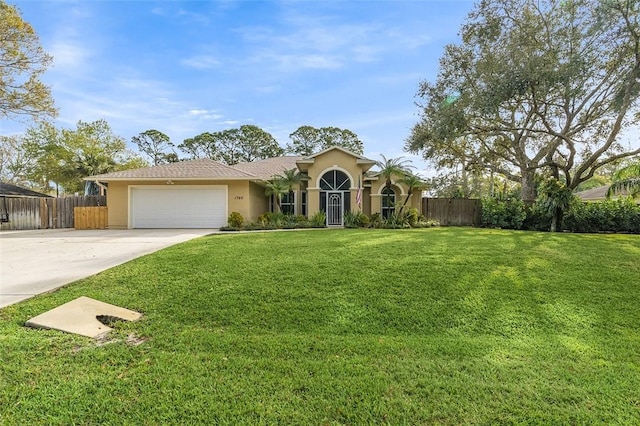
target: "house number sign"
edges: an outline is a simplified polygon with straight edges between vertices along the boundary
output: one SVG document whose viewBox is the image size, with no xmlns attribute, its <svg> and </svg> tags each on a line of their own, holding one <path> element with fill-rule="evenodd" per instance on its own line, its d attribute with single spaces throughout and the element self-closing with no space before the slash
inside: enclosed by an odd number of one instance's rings
<svg viewBox="0 0 640 426">
<path fill-rule="evenodd" d="M 243 196 L 235 196 L 235 200 L 242 200 L 243 198 Z"/>
</svg>

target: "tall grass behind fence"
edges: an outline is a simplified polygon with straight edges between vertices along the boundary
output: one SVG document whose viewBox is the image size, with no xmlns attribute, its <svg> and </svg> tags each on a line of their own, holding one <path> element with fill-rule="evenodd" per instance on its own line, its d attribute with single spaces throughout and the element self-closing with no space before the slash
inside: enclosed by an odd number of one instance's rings
<svg viewBox="0 0 640 426">
<path fill-rule="evenodd" d="M 27 197 L 4 197 L 0 198 L 0 209 L 8 211 L 9 222 L 0 224 L 0 230 L 6 230 L 50 229 L 65 228 L 74 228 L 74 207 L 106 206 L 106 196 L 71 196 L 73 197 L 49 198 Z"/>
<path fill-rule="evenodd" d="M 479 226 L 481 219 L 481 200 L 477 199 L 449 198 L 422 198 L 422 213 L 427 219 L 436 220 L 442 225 L 447 226 Z"/>
</svg>

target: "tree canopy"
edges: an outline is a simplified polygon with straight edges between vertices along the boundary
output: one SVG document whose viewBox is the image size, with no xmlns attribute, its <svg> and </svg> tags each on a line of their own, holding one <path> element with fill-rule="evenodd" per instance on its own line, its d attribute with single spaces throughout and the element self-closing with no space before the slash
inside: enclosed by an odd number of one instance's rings
<svg viewBox="0 0 640 426">
<path fill-rule="evenodd" d="M 0 116 L 5 118 L 19 116 L 29 116 L 33 118 L 43 118 L 55 116 L 57 112 L 51 95 L 50 88 L 43 83 L 40 78 L 52 61 L 52 57 L 46 53 L 41 46 L 37 35 L 31 25 L 23 20 L 17 8 L 7 4 L 4 0 L 0 0 Z"/>
<path fill-rule="evenodd" d="M 494 171 L 521 183 L 524 200 L 535 199 L 535 175 L 541 171 L 561 180 L 570 190 L 592 177 L 599 168 L 639 153 L 640 149 L 626 149 L 620 141 L 621 132 L 634 124 L 632 117 L 637 114 L 640 91 L 640 2 L 636 0 L 544 0 L 533 2 L 526 0 L 481 0 L 471 13 L 461 31 L 462 42 L 446 46 L 436 82 L 422 82 L 418 94 L 422 101 L 422 118 L 413 129 L 406 146 L 409 151 L 421 153 L 441 168 L 461 164 L 465 167 Z"/>
<path fill-rule="evenodd" d="M 283 155 L 284 151 L 278 144 L 272 135 L 255 125 L 244 125 L 239 128 L 229 129 L 212 133 L 206 132 L 185 140 L 178 147 L 185 152 L 192 158 L 209 158 L 232 165 L 242 162 L 248 162 Z"/>
<path fill-rule="evenodd" d="M 307 156 L 333 146 L 339 146 L 357 154 L 362 155 L 364 151 L 363 144 L 355 133 L 347 129 L 342 129 L 335 127 L 327 127 L 317 128 L 305 125 L 300 127 L 290 134 L 291 143 L 287 145 L 287 152 L 294 154 Z"/>
<path fill-rule="evenodd" d="M 166 152 L 173 149 L 174 145 L 170 140 L 169 136 L 155 129 L 151 129 L 140 133 L 138 136 L 132 137 L 132 142 L 136 144 L 140 152 L 148 156 L 151 160 L 153 165 L 165 164 L 178 161 L 178 155 L 174 152 Z"/>
<path fill-rule="evenodd" d="M 0 136 L 0 181 L 25 187 L 32 188 L 33 184 L 29 179 L 28 175 L 30 170 L 34 164 L 34 159 L 29 156 L 24 147 L 24 137 L 20 135 L 13 135 L 11 136 Z"/>
<path fill-rule="evenodd" d="M 49 192 L 51 182 L 55 183 L 56 188 L 61 187 L 65 193 L 83 192 L 84 186 L 83 178 L 88 176 L 133 168 L 143 167 L 147 164 L 142 158 L 127 150 L 125 140 L 114 134 L 105 119 L 92 122 L 78 122 L 75 130 L 69 129 L 58 129 L 52 124 L 44 122 L 27 130 L 24 143 L 25 152 L 34 161 L 27 174 L 29 179 L 33 182 L 43 191 Z"/>
</svg>

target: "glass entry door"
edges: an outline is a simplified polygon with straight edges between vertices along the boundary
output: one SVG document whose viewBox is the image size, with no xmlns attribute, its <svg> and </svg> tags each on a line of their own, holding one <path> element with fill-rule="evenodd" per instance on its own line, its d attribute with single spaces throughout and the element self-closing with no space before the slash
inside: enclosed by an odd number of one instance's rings
<svg viewBox="0 0 640 426">
<path fill-rule="evenodd" d="M 327 192 L 327 226 L 343 226 L 343 192 Z"/>
</svg>

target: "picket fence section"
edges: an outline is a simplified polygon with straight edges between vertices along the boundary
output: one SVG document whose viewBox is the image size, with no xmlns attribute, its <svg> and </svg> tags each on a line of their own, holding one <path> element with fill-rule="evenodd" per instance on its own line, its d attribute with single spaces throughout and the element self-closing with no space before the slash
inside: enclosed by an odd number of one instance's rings
<svg viewBox="0 0 640 426">
<path fill-rule="evenodd" d="M 422 198 L 422 211 L 424 216 L 430 220 L 437 220 L 442 226 L 479 226 L 481 221 L 481 201 L 478 199 L 454 198 Z"/>
<path fill-rule="evenodd" d="M 8 221 L 0 223 L 0 230 L 56 229 L 61 228 L 74 228 L 74 207 L 106 206 L 106 196 L 73 196 L 71 197 L 50 198 L 28 197 L 0 197 L 0 210 L 7 213 Z"/>
</svg>

